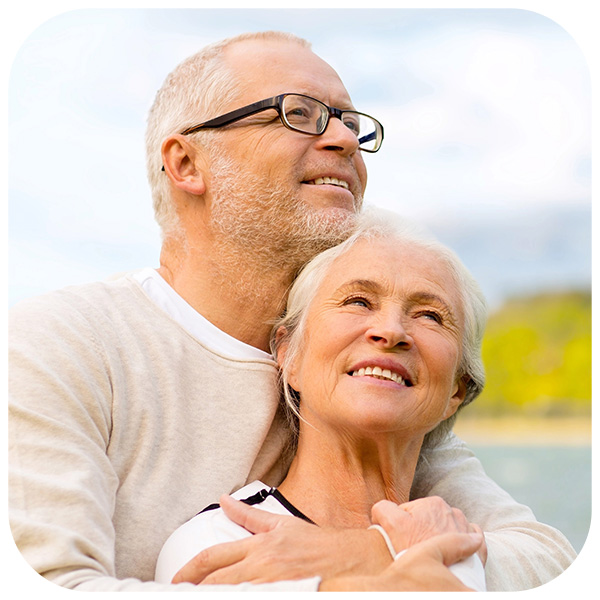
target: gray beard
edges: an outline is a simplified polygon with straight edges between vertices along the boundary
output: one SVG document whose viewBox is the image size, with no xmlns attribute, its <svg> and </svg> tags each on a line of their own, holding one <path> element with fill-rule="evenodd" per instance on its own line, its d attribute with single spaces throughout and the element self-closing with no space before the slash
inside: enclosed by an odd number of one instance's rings
<svg viewBox="0 0 600 600">
<path fill-rule="evenodd" d="M 211 189 L 213 201 L 210 226 L 220 250 L 219 256 L 226 260 L 237 261 L 237 266 L 243 269 L 251 268 L 252 264 L 263 269 L 284 270 L 293 275 L 307 262 L 317 254 L 343 241 L 351 234 L 356 222 L 356 213 L 340 208 L 316 210 L 300 200 L 287 189 L 282 189 L 269 181 L 259 181 L 250 173 L 242 171 L 213 147 L 212 152 Z M 356 203 L 358 209 L 362 201 L 361 197 Z"/>
</svg>

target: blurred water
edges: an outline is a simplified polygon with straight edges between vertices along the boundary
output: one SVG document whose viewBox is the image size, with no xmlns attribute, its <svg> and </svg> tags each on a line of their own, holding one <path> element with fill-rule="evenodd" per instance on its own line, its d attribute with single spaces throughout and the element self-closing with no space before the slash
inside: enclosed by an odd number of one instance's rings
<svg viewBox="0 0 600 600">
<path fill-rule="evenodd" d="M 483 465 L 488 475 L 513 496 L 515 500 L 530 507 L 538 520 L 556 527 L 568 538 L 577 552 L 583 547 L 589 530 L 591 515 L 591 448 L 587 446 L 482 446 L 470 445 Z"/>
</svg>

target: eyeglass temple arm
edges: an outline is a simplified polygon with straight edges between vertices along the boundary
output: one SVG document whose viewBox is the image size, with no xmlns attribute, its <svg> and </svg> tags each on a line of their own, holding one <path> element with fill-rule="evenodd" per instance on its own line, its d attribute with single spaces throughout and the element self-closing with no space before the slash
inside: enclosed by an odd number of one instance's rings
<svg viewBox="0 0 600 600">
<path fill-rule="evenodd" d="M 230 112 L 195 126 L 189 128 L 180 133 L 186 135 L 194 133 L 201 129 L 212 128 L 217 128 L 231 123 L 266 109 L 279 107 L 280 97 L 278 97 L 262 100 L 242 108 Z"/>
</svg>

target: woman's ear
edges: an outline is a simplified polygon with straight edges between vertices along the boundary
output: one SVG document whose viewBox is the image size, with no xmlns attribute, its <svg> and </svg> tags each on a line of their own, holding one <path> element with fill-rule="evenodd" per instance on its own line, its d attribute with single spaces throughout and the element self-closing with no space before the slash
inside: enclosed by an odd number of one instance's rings
<svg viewBox="0 0 600 600">
<path fill-rule="evenodd" d="M 454 391 L 448 403 L 442 420 L 446 420 L 455 413 L 465 400 L 467 389 L 467 384 L 469 380 L 469 376 L 465 374 L 456 381 Z"/>
<path fill-rule="evenodd" d="M 283 326 L 280 326 L 277 331 L 275 336 L 276 358 L 278 364 L 281 369 L 285 363 L 289 347 L 290 336 L 287 329 Z M 295 364 L 290 364 L 286 366 L 287 383 L 295 390 L 299 391 L 296 375 L 296 371 Z"/>
<path fill-rule="evenodd" d="M 171 182 L 178 188 L 193 195 L 203 195 L 206 191 L 206 183 L 202 165 L 204 164 L 202 150 L 192 143 L 184 136 L 177 134 L 169 137 L 162 143 L 162 156 L 164 169 Z"/>
</svg>

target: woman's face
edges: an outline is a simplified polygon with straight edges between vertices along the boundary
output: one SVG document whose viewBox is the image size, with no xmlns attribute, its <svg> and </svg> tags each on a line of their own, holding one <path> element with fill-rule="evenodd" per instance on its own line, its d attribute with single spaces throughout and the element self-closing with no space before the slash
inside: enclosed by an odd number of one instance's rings
<svg viewBox="0 0 600 600">
<path fill-rule="evenodd" d="M 362 240 L 334 262 L 316 293 L 308 312 L 304 339 L 298 358 L 291 367 L 288 380 L 291 386 L 301 393 L 300 411 L 303 417 L 320 431 L 328 427 L 338 433 L 359 434 L 393 432 L 422 436 L 454 413 L 464 398 L 465 386 L 455 377 L 461 358 L 463 313 L 458 289 L 444 262 L 427 250 L 384 240 Z"/>
</svg>

